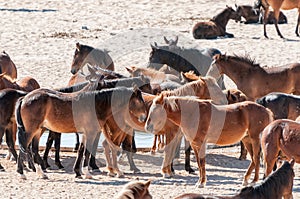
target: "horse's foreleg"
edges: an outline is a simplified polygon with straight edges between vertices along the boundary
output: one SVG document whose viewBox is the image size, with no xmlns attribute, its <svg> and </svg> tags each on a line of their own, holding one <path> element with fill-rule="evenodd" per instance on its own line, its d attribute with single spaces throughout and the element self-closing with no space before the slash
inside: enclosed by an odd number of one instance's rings
<svg viewBox="0 0 300 199">
<path fill-rule="evenodd" d="M 82 171 L 85 175 L 85 178 L 88 179 L 92 179 L 92 175 L 90 174 L 88 166 L 89 166 L 90 156 L 90 151 L 92 151 L 93 146 L 95 137 L 97 137 L 97 135 L 93 136 L 93 132 L 88 133 L 84 136 L 82 137 L 86 138 L 84 140 L 85 145 L 84 156 L 84 161 L 82 167 Z"/>
<path fill-rule="evenodd" d="M 240 141 L 240 155 L 239 160 L 246 160 L 247 156 L 247 149 L 246 149 L 244 144 L 243 141 L 244 140 Z"/>
<path fill-rule="evenodd" d="M 190 164 L 190 160 L 191 148 L 189 141 L 187 141 L 184 137 L 185 147 L 185 170 L 189 172 L 190 173 L 194 173 L 195 171 L 191 168 Z"/>
<path fill-rule="evenodd" d="M 133 160 L 133 153 L 137 152 L 136 151 L 134 135 L 134 131 L 132 136 L 131 134 L 130 136 L 128 133 L 122 143 L 122 148 L 124 153 L 125 152 L 130 166 L 130 170 L 134 172 L 135 173 L 139 173 L 140 171 L 136 166 Z"/>
<path fill-rule="evenodd" d="M 244 186 L 248 185 L 248 181 L 254 168 L 255 168 L 254 157 L 254 153 L 252 144 L 249 136 L 248 136 L 243 139 L 243 142 L 246 148 L 249 153 L 251 158 L 251 162 L 244 176 L 243 182 L 243 186 Z"/>
<path fill-rule="evenodd" d="M 206 147 L 206 143 L 200 143 L 201 145 L 201 147 L 196 146 L 192 144 L 192 147 L 194 151 L 198 166 L 199 170 L 199 179 L 197 183 L 196 182 L 196 187 L 201 188 L 203 188 L 206 184 L 206 176 L 205 165 L 206 161 L 205 159 Z"/>
<path fill-rule="evenodd" d="M 51 167 L 50 166 L 48 163 L 48 160 L 49 152 L 53 143 L 54 139 L 54 132 L 50 131 L 49 132 L 46 144 L 44 153 L 43 158 L 44 163 L 47 168 Z"/>
<path fill-rule="evenodd" d="M 111 147 L 112 155 L 112 161 L 114 170 L 117 174 L 117 178 L 118 176 L 119 178 L 124 176 L 124 173 L 119 169 L 117 159 L 117 151 L 112 148 Z"/>
<path fill-rule="evenodd" d="M 112 163 L 112 160 L 110 156 L 110 148 L 106 140 L 104 140 L 102 144 L 103 148 L 104 148 L 104 152 L 106 159 L 106 166 L 108 170 L 108 175 L 113 177 L 114 176 L 115 176 Z"/>
<path fill-rule="evenodd" d="M 80 142 L 79 137 L 79 133 L 75 133 L 76 138 L 76 142 L 75 147 L 74 146 L 73 152 L 77 152 L 79 148 Z"/>
<path fill-rule="evenodd" d="M 275 21 L 274 22 L 277 33 L 281 38 L 284 38 L 280 31 L 278 26 L 278 22 L 280 11 L 281 10 L 277 9 L 275 10 L 274 8 L 274 15 Z"/>
<path fill-rule="evenodd" d="M 81 142 L 78 149 L 77 154 L 77 155 L 74 165 L 73 169 L 76 175 L 75 177 L 77 178 L 81 178 L 80 167 L 81 162 L 83 157 L 84 150 L 85 148 L 83 142 Z"/>
<path fill-rule="evenodd" d="M 17 171 L 20 175 L 20 178 L 25 180 L 26 178 L 26 176 L 24 174 L 24 168 L 23 164 L 24 154 L 20 149 L 19 154 L 17 160 Z"/>
<path fill-rule="evenodd" d="M 155 154 L 156 150 L 156 144 L 158 137 L 158 135 L 154 135 L 153 146 L 152 144 L 151 153 L 154 154 Z"/>
</svg>

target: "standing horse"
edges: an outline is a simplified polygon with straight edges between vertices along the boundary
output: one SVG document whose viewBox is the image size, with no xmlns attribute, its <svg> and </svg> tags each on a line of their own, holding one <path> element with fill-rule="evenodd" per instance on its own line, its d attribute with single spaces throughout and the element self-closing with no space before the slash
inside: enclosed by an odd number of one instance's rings
<svg viewBox="0 0 300 199">
<path fill-rule="evenodd" d="M 35 162 L 41 165 L 42 161 L 38 154 L 38 143 L 42 126 L 56 132 L 63 132 L 68 133 L 79 132 L 83 132 L 83 141 L 85 149 L 85 157 L 83 165 L 83 171 L 87 179 L 92 177 L 88 170 L 89 157 L 93 147 L 95 139 L 101 130 L 106 130 L 105 126 L 107 118 L 121 111 L 129 110 L 142 121 L 144 120 L 146 113 L 144 102 L 140 91 L 121 87 L 120 88 L 110 89 L 99 91 L 81 91 L 69 94 L 46 89 L 39 89 L 32 92 L 24 97 L 17 106 L 16 115 L 18 127 L 18 135 L 21 152 L 18 158 L 18 172 L 22 178 L 26 178 L 23 173 L 22 152 L 28 153 L 28 146 L 32 141 L 36 144 L 32 147 Z M 47 177 L 41 170 L 42 177 Z M 113 143 L 109 142 L 112 147 L 116 147 Z M 96 122 L 90 122 L 96 120 Z"/>
<path fill-rule="evenodd" d="M 232 8 L 227 6 L 222 12 L 215 16 L 207 22 L 199 22 L 192 28 L 193 36 L 196 39 L 215 39 L 220 36 L 224 37 L 233 38 L 234 36 L 233 34 L 229 33 L 226 32 L 226 27 L 229 20 L 232 19 L 237 21 L 241 18 L 238 12 L 237 12 L 233 9 Z"/>
<path fill-rule="evenodd" d="M 87 45 L 79 44 L 81 43 L 76 43 L 76 48 L 73 59 L 71 69 L 71 73 L 75 75 L 78 71 L 82 69 L 85 64 L 89 64 L 93 66 L 97 66 L 114 71 L 114 64 L 111 57 L 109 56 L 108 51 L 104 50 L 97 49 Z"/>
<path fill-rule="evenodd" d="M 130 182 L 125 185 L 116 198 L 117 199 L 152 199 L 152 197 L 148 190 L 150 185 L 151 181 L 144 182 L 134 181 L 132 182 Z"/>
<path fill-rule="evenodd" d="M 282 38 L 284 38 L 279 29 L 278 24 L 280 9 L 287 10 L 293 9 L 296 8 L 298 9 L 298 18 L 295 32 L 297 36 L 299 36 L 299 32 L 300 16 L 300 0 L 258 0 L 262 2 L 262 6 L 264 9 L 264 35 L 267 39 L 268 38 L 266 30 L 267 18 L 267 17 L 269 13 L 269 6 L 271 6 L 272 7 L 274 11 L 275 23 L 275 27 L 278 35 Z"/>
<path fill-rule="evenodd" d="M 4 73 L 13 79 L 13 80 L 17 78 L 17 70 L 15 65 L 9 56 L 4 50 L 0 55 L 0 74 L 3 73 Z"/>
<path fill-rule="evenodd" d="M 262 133 L 261 144 L 266 168 L 265 169 L 265 176 L 267 176 L 271 173 L 280 150 L 282 151 L 283 155 L 287 157 L 288 161 L 293 157 L 297 163 L 300 163 L 300 154 L 299 150 L 300 144 L 300 126 L 299 122 L 296 122 L 292 120 L 284 119 L 279 119 L 274 121 L 267 126 Z"/>
<path fill-rule="evenodd" d="M 201 100 L 190 97 L 166 97 L 163 95 L 159 95 L 154 99 L 149 111 L 145 126 L 145 131 L 153 133 L 158 132 L 163 126 L 165 121 L 168 119 L 181 128 L 182 131 L 187 140 L 189 141 L 194 152 L 197 160 L 199 171 L 199 179 L 196 186 L 203 187 L 206 183 L 205 158 L 206 143 L 214 143 L 218 145 L 227 145 L 235 143 L 243 139 L 247 138 L 246 147 L 251 156 L 251 162 L 244 177 L 243 184 L 247 186 L 248 180 L 253 170 L 255 167 L 255 175 L 253 181 L 254 183 L 258 181 L 259 175 L 259 170 L 260 138 L 260 134 L 263 130 L 272 120 L 272 113 L 262 106 L 250 101 L 241 102 L 229 105 L 215 105 L 207 100 Z"/>
<path fill-rule="evenodd" d="M 293 182 L 295 175 L 293 168 L 295 160 L 294 162 L 293 158 L 290 162 L 285 161 L 278 170 L 273 173 L 260 184 L 254 186 L 250 186 L 242 188 L 238 194 L 234 196 L 205 196 L 198 194 L 184 194 L 173 199 L 272 199 L 289 199 L 293 198 L 292 192 L 293 186 Z"/>
<path fill-rule="evenodd" d="M 282 66 L 269 68 L 265 67 L 263 68 L 248 57 L 220 55 L 215 55 L 214 60 L 209 71 L 209 75 L 216 77 L 220 75 L 225 74 L 236 84 L 237 88 L 243 92 L 248 98 L 248 99 L 253 101 L 269 93 L 274 92 L 282 92 L 287 93 L 300 94 L 300 63 L 295 63 L 289 64 Z"/>
</svg>

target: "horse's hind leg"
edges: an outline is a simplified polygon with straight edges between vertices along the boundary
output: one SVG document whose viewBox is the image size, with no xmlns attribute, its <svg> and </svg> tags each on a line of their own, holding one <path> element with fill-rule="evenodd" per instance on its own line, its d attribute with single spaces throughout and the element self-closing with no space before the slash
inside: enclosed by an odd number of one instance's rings
<svg viewBox="0 0 300 199">
<path fill-rule="evenodd" d="M 46 144 L 44 153 L 43 158 L 44 163 L 47 168 L 50 168 L 50 165 L 48 163 L 48 158 L 49 152 L 53 143 L 54 139 L 54 132 L 50 131 L 49 132 Z"/>
<path fill-rule="evenodd" d="M 99 167 L 96 164 L 96 154 L 97 150 L 100 137 L 100 133 L 98 133 L 94 141 L 92 149 L 91 154 L 89 165 L 92 169 L 94 171 L 100 171 Z"/>
<path fill-rule="evenodd" d="M 132 136 L 128 134 L 127 134 L 125 138 L 122 143 L 122 148 L 124 152 L 125 152 L 128 159 L 129 164 L 130 166 L 130 170 L 133 171 L 135 172 L 133 173 L 139 173 L 140 171 L 136 166 L 133 160 L 133 153 L 137 152 L 136 151 L 136 147 L 133 148 L 133 145 L 135 145 L 134 135 Z"/>
<path fill-rule="evenodd" d="M 251 158 L 251 162 L 249 166 L 248 167 L 247 172 L 245 174 L 243 182 L 243 186 L 244 186 L 248 185 L 248 181 L 250 177 L 253 170 L 254 170 L 255 166 L 253 158 L 253 150 L 250 138 L 249 136 L 245 136 L 247 137 L 243 138 L 243 142 L 245 146 L 245 147 L 249 153 Z"/>
<path fill-rule="evenodd" d="M 185 144 L 185 170 L 189 172 L 190 173 L 194 173 L 195 171 L 191 168 L 190 161 L 191 147 L 189 142 L 184 138 L 185 142 L 184 140 Z"/>
<path fill-rule="evenodd" d="M 85 148 L 83 143 L 80 143 L 77 153 L 77 155 L 74 165 L 73 169 L 76 175 L 75 177 L 77 178 L 81 178 L 80 167 L 81 162 L 83 157 L 84 150 Z"/>
<path fill-rule="evenodd" d="M 17 132 L 13 132 L 13 129 L 11 128 L 7 129 L 6 129 L 5 133 L 6 135 L 6 139 L 7 145 L 9 149 L 9 150 L 12 154 L 16 161 L 17 161 L 17 157 L 18 157 L 17 153 L 15 149 L 15 140 L 13 134 Z"/>
<path fill-rule="evenodd" d="M 76 138 L 76 142 L 75 146 L 73 150 L 73 152 L 77 152 L 79 148 L 80 143 L 79 138 L 79 134 L 77 133 L 75 133 Z"/>
<path fill-rule="evenodd" d="M 106 175 L 113 176 L 111 177 L 115 176 L 112 163 L 112 160 L 110 156 L 110 149 L 109 145 L 105 139 L 102 144 L 103 148 L 104 148 L 104 152 L 106 159 L 106 166 L 108 170 L 108 174 Z"/>
<path fill-rule="evenodd" d="M 48 179 L 48 178 L 44 173 L 43 171 L 47 169 L 46 168 L 42 159 L 40 155 L 39 154 L 39 144 L 40 134 L 39 134 L 33 138 L 32 141 L 32 150 L 34 161 L 34 162 L 38 164 L 38 166 L 36 168 L 36 173 L 43 179 Z"/>
</svg>

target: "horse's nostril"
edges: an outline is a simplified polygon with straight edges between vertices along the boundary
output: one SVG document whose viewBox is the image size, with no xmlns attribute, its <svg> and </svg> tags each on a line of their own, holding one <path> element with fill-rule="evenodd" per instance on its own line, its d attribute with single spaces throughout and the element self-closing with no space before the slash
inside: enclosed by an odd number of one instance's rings
<svg viewBox="0 0 300 199">
<path fill-rule="evenodd" d="M 150 125 L 147 125 L 145 130 L 148 132 L 152 133 L 153 131 L 153 124 L 148 124 Z"/>
<path fill-rule="evenodd" d="M 76 72 L 76 69 L 71 69 L 71 73 L 74 74 L 76 74 L 77 70 Z"/>
</svg>

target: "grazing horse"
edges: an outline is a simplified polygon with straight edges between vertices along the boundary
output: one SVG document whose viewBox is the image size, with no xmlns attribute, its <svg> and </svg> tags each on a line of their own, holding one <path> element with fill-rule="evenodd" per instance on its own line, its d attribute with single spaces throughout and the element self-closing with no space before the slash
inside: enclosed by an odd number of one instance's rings
<svg viewBox="0 0 300 199">
<path fill-rule="evenodd" d="M 262 6 L 264 9 L 264 35 L 267 39 L 268 38 L 266 30 L 267 18 L 267 17 L 269 13 L 269 6 L 271 6 L 272 7 L 274 11 L 275 23 L 275 27 L 278 35 L 282 38 L 284 38 L 279 29 L 278 24 L 280 9 L 287 10 L 293 9 L 296 8 L 298 9 L 298 18 L 295 32 L 297 36 L 299 36 L 299 32 L 300 16 L 300 0 L 258 0 L 262 2 Z"/>
<path fill-rule="evenodd" d="M 264 161 L 266 167 L 264 176 L 268 176 L 271 173 L 274 166 L 280 150 L 287 159 L 295 158 L 296 163 L 300 163 L 300 155 L 299 150 L 295 150 L 300 146 L 300 126 L 299 122 L 296 122 L 292 120 L 286 119 L 279 119 L 274 121 L 267 126 L 262 133 L 261 144 L 264 157 Z"/>
<path fill-rule="evenodd" d="M 173 199 L 272 199 L 289 199 L 293 198 L 292 192 L 293 186 L 293 182 L 295 175 L 293 168 L 294 166 L 294 158 L 290 162 L 284 161 L 280 168 L 278 169 L 268 177 L 260 184 L 252 186 L 245 187 L 240 190 L 239 193 L 234 196 L 205 196 L 200 194 L 196 194 L 190 193 L 181 195 Z"/>
<path fill-rule="evenodd" d="M 226 32 L 226 27 L 229 20 L 232 19 L 237 21 L 241 18 L 238 12 L 237 12 L 231 7 L 227 6 L 224 10 L 215 16 L 207 22 L 199 22 L 192 28 L 193 36 L 196 39 L 215 39 L 220 36 L 224 37 L 233 38 L 234 36 L 233 34 L 229 33 Z"/>
<path fill-rule="evenodd" d="M 274 92 L 282 92 L 287 93 L 300 94 L 300 63 L 293 63 L 282 66 L 267 68 L 269 67 L 262 67 L 258 64 L 257 64 L 247 56 L 239 56 L 215 55 L 214 60 L 208 73 L 214 77 L 218 77 L 219 75 L 226 74 L 236 84 L 237 88 L 243 92 L 247 96 L 249 100 L 253 101 L 269 93 Z"/>
<path fill-rule="evenodd" d="M 107 69 L 114 71 L 114 64 L 112 58 L 109 56 L 108 51 L 104 50 L 97 49 L 87 45 L 79 44 L 81 43 L 76 43 L 76 48 L 73 59 L 71 68 L 71 72 L 74 76 L 79 70 L 81 70 L 85 64 L 89 64 L 93 66 L 98 66 L 102 68 Z"/>
<path fill-rule="evenodd" d="M 243 5 L 237 6 L 236 4 L 236 10 L 245 20 L 244 24 L 262 23 L 263 23 L 263 20 L 261 18 L 262 15 L 260 10 L 261 4 L 257 3 L 254 7 L 249 5 Z M 268 15 L 267 24 L 273 24 L 275 23 L 275 19 L 274 12 L 272 11 L 270 11 Z M 287 17 L 281 12 L 280 11 L 278 22 L 280 24 L 286 24 L 287 22 Z"/>
<path fill-rule="evenodd" d="M 41 87 L 39 85 L 38 83 L 34 78 L 30 77 L 26 77 L 21 79 L 22 80 L 16 81 L 12 79 L 4 73 L 3 73 L 1 74 L 0 75 L 0 90 L 7 88 L 11 88 L 19 90 L 28 91 L 28 92 Z"/>
<path fill-rule="evenodd" d="M 206 48 L 201 50 L 194 48 L 186 48 L 175 46 L 159 46 L 155 42 L 153 46 L 151 43 L 151 48 L 152 50 L 149 57 L 149 62 L 148 67 L 157 69 L 158 70 L 165 64 L 179 72 L 186 72 L 193 71 L 197 75 L 205 76 L 210 66 L 212 61 L 212 57 L 217 54 L 221 54 L 220 50 L 213 48 Z M 225 88 L 223 78 L 219 78 L 218 83 L 222 89 Z"/>
<path fill-rule="evenodd" d="M 180 97 L 176 96 L 170 97 L 166 97 L 161 94 L 155 98 L 148 112 L 148 115 L 145 126 L 145 131 L 153 133 L 158 132 L 163 126 L 166 120 L 169 119 L 181 129 L 185 137 L 189 141 L 194 152 L 197 160 L 199 171 L 199 179 L 196 186 L 201 187 L 205 186 L 206 182 L 205 157 L 206 143 L 213 143 L 219 145 L 226 145 L 233 144 L 243 139 L 248 139 L 248 142 L 245 142 L 246 147 L 251 156 L 251 162 L 244 177 L 243 184 L 247 186 L 248 180 L 253 170 L 255 167 L 255 175 L 252 183 L 258 182 L 259 174 L 260 134 L 263 130 L 273 119 L 272 112 L 260 105 L 256 103 L 249 101 L 242 102 L 229 105 L 215 105 L 210 101 L 196 99 L 192 97 Z"/>
<path fill-rule="evenodd" d="M 83 142 L 85 149 L 85 157 L 82 169 L 86 178 L 93 178 L 88 170 L 90 151 L 93 151 L 94 141 L 102 130 L 106 136 L 105 129 L 107 119 L 113 115 L 115 116 L 122 111 L 131 111 L 140 121 L 144 121 L 146 115 L 146 111 L 141 91 L 136 89 L 120 87 L 121 88 L 108 89 L 100 91 L 86 91 L 82 90 L 74 93 L 62 93 L 47 89 L 39 89 L 28 94 L 17 104 L 16 113 L 18 128 L 18 133 L 19 145 L 21 150 L 18 159 L 18 172 L 22 178 L 26 178 L 23 173 L 22 157 L 24 152 L 28 154 L 28 145 L 32 142 L 36 142 L 32 147 L 35 162 L 41 165 L 42 161 L 38 153 L 38 143 L 42 126 L 56 132 L 62 132 L 66 133 L 83 132 Z M 112 143 L 107 139 L 111 147 L 119 148 Z M 39 170 L 39 174 L 46 178 L 45 174 Z M 89 83 L 88 87 L 94 87 L 95 85 Z"/>
<path fill-rule="evenodd" d="M 3 73 L 4 73 L 13 79 L 13 80 L 17 78 L 17 70 L 15 65 L 8 54 L 4 51 L 0 54 L 0 74 Z"/>
<path fill-rule="evenodd" d="M 150 185 L 151 181 L 144 182 L 134 181 L 132 182 L 130 182 L 125 185 L 116 198 L 117 199 L 152 199 L 152 197 L 148 190 Z"/>
</svg>

